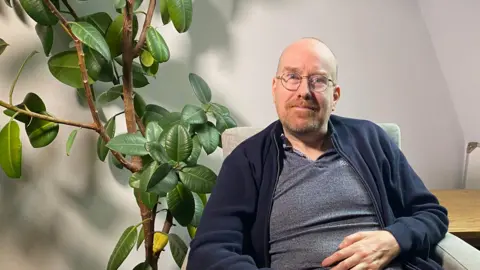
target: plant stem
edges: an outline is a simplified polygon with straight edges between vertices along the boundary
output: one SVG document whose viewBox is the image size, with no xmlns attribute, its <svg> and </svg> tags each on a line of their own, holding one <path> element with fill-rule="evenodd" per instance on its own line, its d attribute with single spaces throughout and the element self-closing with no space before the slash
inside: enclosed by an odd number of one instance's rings
<svg viewBox="0 0 480 270">
<path fill-rule="evenodd" d="M 136 122 L 139 129 L 142 135 L 145 136 L 146 130 L 146 129 L 141 119 L 138 115 L 139 114 L 135 114 Z"/>
<path fill-rule="evenodd" d="M 80 41 L 73 33 L 65 18 L 61 14 L 51 1 L 52 0 L 42 0 L 49 8 L 55 16 L 59 18 L 61 25 L 70 37 L 74 40 L 78 58 L 79 62 L 79 65 L 88 105 L 91 112 L 94 123 L 97 131 L 104 141 L 107 142 L 110 140 L 109 136 L 106 134 L 105 129 L 100 120 L 95 104 L 93 97 L 92 90 L 88 81 L 88 76 L 86 67 L 85 62 L 85 56 L 83 50 L 82 45 Z M 126 161 L 121 154 L 112 150 L 112 153 L 119 161 L 125 167 L 131 171 L 136 172 L 142 168 L 137 164 Z"/>
<path fill-rule="evenodd" d="M 138 56 L 140 51 L 142 48 L 145 42 L 146 38 L 146 32 L 151 23 L 156 4 L 156 0 L 150 0 L 147 12 L 144 23 L 143 28 L 141 33 L 137 44 L 133 52 L 133 56 Z"/>
<path fill-rule="evenodd" d="M 52 117 L 21 109 L 13 105 L 11 105 L 5 102 L 0 100 L 0 106 L 18 113 L 27 115 L 28 116 L 48 121 L 66 125 L 79 127 L 92 130 L 97 131 L 97 127 L 93 124 L 89 124 L 76 122 L 73 121 L 60 119 Z"/>
<path fill-rule="evenodd" d="M 163 233 L 168 235 L 172 226 L 173 226 L 173 218 L 172 213 L 168 210 L 167 209 L 166 219 L 165 219 L 163 227 L 162 232 Z M 161 252 L 161 250 L 158 255 L 159 258 Z"/>
<path fill-rule="evenodd" d="M 136 114 L 133 101 L 133 61 L 134 56 L 133 45 L 133 31 L 132 27 L 133 17 L 133 8 L 134 0 L 127 0 L 126 5 L 123 11 L 124 15 L 123 32 L 123 51 L 122 55 L 123 67 L 123 73 L 122 77 L 123 83 L 123 92 L 126 124 L 128 133 L 134 133 L 137 131 Z M 142 220 L 150 220 L 143 225 L 145 240 L 145 245 L 146 263 L 151 266 L 153 270 L 159 269 L 157 264 L 158 258 L 153 253 L 154 224 L 156 207 L 154 207 L 153 211 L 143 204 L 138 193 L 135 193 L 140 210 Z M 132 156 L 132 161 L 134 165 L 142 166 L 142 161 L 140 156 Z"/>
<path fill-rule="evenodd" d="M 12 105 L 13 105 L 13 95 L 14 89 L 19 78 L 27 62 L 37 53 L 39 52 L 35 51 L 32 51 L 29 56 L 25 59 L 18 72 L 11 86 L 9 94 L 9 104 Z"/>
<path fill-rule="evenodd" d="M 79 18 L 76 13 L 73 9 L 68 2 L 68 0 L 62 0 L 62 1 L 66 7 L 69 11 L 69 12 L 75 20 L 79 20 L 77 19 Z"/>
</svg>

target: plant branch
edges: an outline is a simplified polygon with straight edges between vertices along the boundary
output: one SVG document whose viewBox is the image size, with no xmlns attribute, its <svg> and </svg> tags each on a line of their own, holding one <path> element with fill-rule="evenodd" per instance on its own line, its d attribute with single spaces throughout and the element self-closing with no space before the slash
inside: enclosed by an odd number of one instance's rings
<svg viewBox="0 0 480 270">
<path fill-rule="evenodd" d="M 136 122 L 139 129 L 142 135 L 145 136 L 146 132 L 146 130 L 145 126 L 142 121 L 140 117 L 139 118 L 138 114 L 135 114 Z"/>
<path fill-rule="evenodd" d="M 34 51 L 30 53 L 30 54 L 24 61 L 19 70 L 11 86 L 9 94 L 9 101 L 10 105 L 13 105 L 13 95 L 14 89 L 19 78 L 27 62 L 37 53 L 39 52 L 35 51 Z"/>
<path fill-rule="evenodd" d="M 163 233 L 168 235 L 172 226 L 173 226 L 173 218 L 172 214 L 168 209 L 167 212 L 163 227 L 162 232 Z M 161 250 L 158 255 L 159 258 L 161 252 Z"/>
<path fill-rule="evenodd" d="M 71 29 L 66 20 L 59 11 L 53 4 L 50 0 L 43 0 L 44 2 L 60 21 L 61 25 L 70 37 L 72 38 L 75 43 L 81 74 L 87 100 L 88 105 L 91 112 L 95 127 L 96 130 L 100 135 L 105 142 L 108 142 L 110 139 L 108 135 L 106 134 L 105 129 L 100 120 L 95 104 L 93 97 L 92 90 L 89 83 L 87 71 L 85 63 L 85 54 L 84 54 L 81 41 L 74 35 Z M 141 166 L 135 163 L 131 163 L 124 159 L 122 155 L 118 152 L 112 151 L 112 153 L 119 161 L 123 165 L 132 172 L 136 172 L 140 170 Z"/>
<path fill-rule="evenodd" d="M 150 0 L 147 12 L 144 23 L 143 28 L 141 33 L 137 44 L 133 52 L 133 54 L 135 57 L 139 55 L 139 53 L 143 46 L 145 42 L 146 38 L 146 32 L 151 23 L 155 9 L 156 4 L 156 0 Z"/>
<path fill-rule="evenodd" d="M 79 127 L 92 130 L 97 131 L 97 127 L 93 124 L 89 124 L 76 122 L 73 121 L 60 119 L 37 113 L 21 109 L 13 105 L 11 105 L 5 102 L 0 100 L 0 106 L 18 113 L 26 115 L 31 117 L 40 119 L 61 124 L 63 124 L 71 126 Z"/>
<path fill-rule="evenodd" d="M 69 12 L 73 17 L 76 20 L 78 20 L 79 17 L 78 16 L 74 10 L 73 9 L 68 2 L 68 0 L 62 0 L 63 3 L 69 11 Z"/>
</svg>

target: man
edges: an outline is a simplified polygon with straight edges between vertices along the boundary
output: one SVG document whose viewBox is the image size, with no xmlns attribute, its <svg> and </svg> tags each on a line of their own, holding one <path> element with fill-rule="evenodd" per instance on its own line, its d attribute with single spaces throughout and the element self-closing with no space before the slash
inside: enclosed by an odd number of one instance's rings
<svg viewBox="0 0 480 270">
<path fill-rule="evenodd" d="M 447 212 L 426 188 L 398 148 L 380 127 L 371 122 L 332 115 L 340 96 L 340 88 L 337 82 L 337 66 L 335 56 L 325 44 L 315 38 L 303 38 L 287 47 L 282 54 L 272 84 L 272 93 L 279 119 L 257 134 L 243 142 L 225 159 L 218 177 L 216 186 L 207 204 L 189 254 L 188 268 L 193 270 L 308 269 L 360 270 L 365 269 L 442 269 L 432 258 L 434 246 L 446 235 L 448 225 Z"/>
</svg>

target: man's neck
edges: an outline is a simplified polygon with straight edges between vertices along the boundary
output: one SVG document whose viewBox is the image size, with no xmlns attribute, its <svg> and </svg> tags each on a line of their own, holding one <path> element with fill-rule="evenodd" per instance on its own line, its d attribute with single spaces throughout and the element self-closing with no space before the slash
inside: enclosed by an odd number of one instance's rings
<svg viewBox="0 0 480 270">
<path fill-rule="evenodd" d="M 329 135 L 327 129 L 322 129 L 317 131 L 308 133 L 300 134 L 287 131 L 289 130 L 284 130 L 284 134 L 293 148 L 303 153 L 308 157 L 313 160 L 317 159 L 320 156 L 326 151 L 332 147 L 332 143 Z"/>
</svg>

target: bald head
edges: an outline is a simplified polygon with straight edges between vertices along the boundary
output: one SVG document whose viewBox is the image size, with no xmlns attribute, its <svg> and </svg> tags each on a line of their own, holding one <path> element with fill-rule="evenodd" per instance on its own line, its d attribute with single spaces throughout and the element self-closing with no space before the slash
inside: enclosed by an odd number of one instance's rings
<svg viewBox="0 0 480 270">
<path fill-rule="evenodd" d="M 323 69 L 332 80 L 336 83 L 337 81 L 337 77 L 338 67 L 336 57 L 327 45 L 320 40 L 312 37 L 307 37 L 296 41 L 285 48 L 280 56 L 277 68 L 277 74 L 281 74 L 285 68 L 294 65 L 298 66 L 301 65 L 303 69 L 306 64 L 299 63 L 303 61 L 311 63 L 316 62 L 315 65 L 319 68 Z"/>
</svg>

